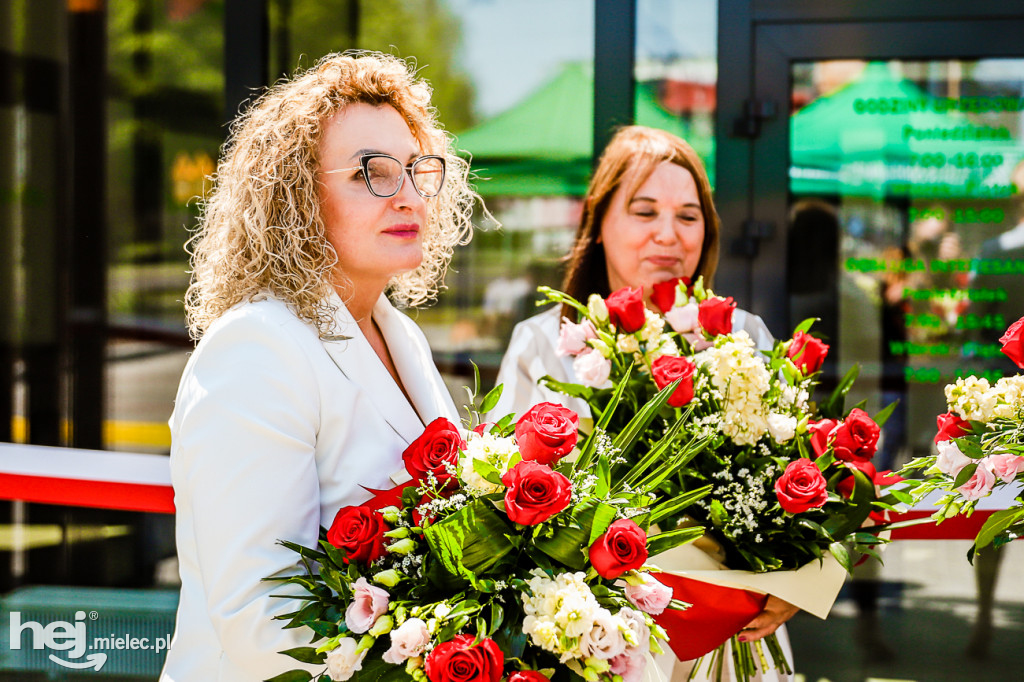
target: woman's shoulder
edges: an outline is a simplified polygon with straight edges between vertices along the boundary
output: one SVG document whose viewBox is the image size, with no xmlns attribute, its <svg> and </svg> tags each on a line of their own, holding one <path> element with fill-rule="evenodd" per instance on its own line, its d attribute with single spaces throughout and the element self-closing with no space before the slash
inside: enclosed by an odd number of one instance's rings
<svg viewBox="0 0 1024 682">
<path fill-rule="evenodd" d="M 770 350 L 774 344 L 774 338 L 767 326 L 760 316 L 752 313 L 738 307 L 734 312 L 733 327 L 734 331 L 744 330 L 753 340 L 757 348 L 761 350 Z"/>
<path fill-rule="evenodd" d="M 320 345 L 319 335 L 314 325 L 300 318 L 286 301 L 267 295 L 261 295 L 232 307 L 211 324 L 197 346 L 195 354 L 215 354 L 225 348 L 238 353 L 279 350 L 285 352 L 302 348 L 313 349 Z"/>
</svg>

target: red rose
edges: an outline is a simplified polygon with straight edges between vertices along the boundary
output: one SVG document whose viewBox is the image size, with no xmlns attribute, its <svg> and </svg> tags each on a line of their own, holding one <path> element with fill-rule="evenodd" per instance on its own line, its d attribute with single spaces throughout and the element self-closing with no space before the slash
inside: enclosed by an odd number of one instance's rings
<svg viewBox="0 0 1024 682">
<path fill-rule="evenodd" d="M 577 443 L 579 418 L 575 412 L 555 403 L 545 402 L 533 406 L 516 422 L 515 433 L 520 453 L 523 459 L 550 465 L 556 462 L 570 452 Z"/>
<path fill-rule="evenodd" d="M 430 682 L 498 682 L 502 678 L 504 661 L 502 652 L 494 640 L 487 638 L 480 641 L 478 645 L 472 646 L 474 635 L 461 634 L 439 645 L 426 657 L 425 666 L 426 674 Z"/>
<path fill-rule="evenodd" d="M 571 496 L 571 482 L 563 475 L 553 471 L 550 467 L 533 461 L 524 460 L 508 471 L 501 478 L 503 484 L 507 487 L 504 499 L 507 515 L 513 522 L 524 525 L 537 525 L 567 507 Z"/>
<path fill-rule="evenodd" d="M 999 340 L 1002 345 L 1002 352 L 1014 362 L 1019 367 L 1024 369 L 1024 337 L 1024 317 L 1011 324 L 1010 326 Z"/>
<path fill-rule="evenodd" d="M 801 371 L 805 375 L 812 374 L 820 369 L 830 347 L 819 339 L 803 332 L 797 332 L 794 336 L 788 350 L 787 355 Z"/>
<path fill-rule="evenodd" d="M 800 459 L 790 463 L 782 475 L 775 483 L 776 494 L 783 509 L 789 513 L 798 514 L 813 508 L 821 508 L 827 501 L 828 497 L 826 480 L 819 469 L 810 459 Z"/>
<path fill-rule="evenodd" d="M 538 671 L 534 670 L 515 671 L 508 677 L 506 682 L 549 682 L 549 678 Z"/>
<path fill-rule="evenodd" d="M 678 283 L 684 278 L 674 278 L 666 281 L 655 283 L 652 287 L 651 300 L 663 314 L 669 312 L 674 306 L 677 294 Z"/>
<path fill-rule="evenodd" d="M 454 471 L 458 463 L 459 450 L 467 446 L 456 426 L 446 419 L 442 417 L 434 420 L 426 427 L 423 433 L 410 444 L 402 454 L 406 469 L 416 482 L 426 479 L 429 472 L 444 486 L 454 482 L 453 474 L 448 471 L 449 467 Z"/>
<path fill-rule="evenodd" d="M 385 522 L 381 513 L 365 506 L 348 506 L 339 510 L 334 519 L 327 535 L 328 541 L 335 547 L 346 551 L 346 563 L 350 561 L 368 564 L 374 561 L 384 554 L 384 540 L 383 533 L 390 529 Z"/>
<path fill-rule="evenodd" d="M 709 335 L 714 336 L 732 333 L 732 318 L 736 305 L 731 296 L 727 298 L 713 297 L 700 303 L 698 309 L 698 321 L 702 329 Z"/>
<path fill-rule="evenodd" d="M 651 366 L 651 374 L 659 391 L 678 379 L 682 380 L 668 399 L 668 404 L 674 407 L 680 407 L 689 403 L 692 399 L 694 394 L 693 383 L 693 374 L 696 368 L 695 364 L 685 358 L 663 355 L 655 359 Z"/>
<path fill-rule="evenodd" d="M 854 408 L 842 423 L 838 425 L 831 434 L 834 439 L 832 445 L 836 458 L 843 461 L 869 461 L 875 454 L 880 433 L 880 428 L 868 414 L 859 408 Z"/>
<path fill-rule="evenodd" d="M 938 431 L 934 439 L 935 444 L 942 441 L 951 440 L 963 436 L 970 432 L 970 423 L 953 413 L 947 412 L 946 414 L 937 416 L 937 425 Z"/>
<path fill-rule="evenodd" d="M 838 426 L 839 422 L 831 419 L 825 419 L 809 424 L 808 430 L 811 435 L 810 440 L 811 445 L 816 455 L 820 457 L 828 450 L 829 444 L 833 430 Z"/>
<path fill-rule="evenodd" d="M 605 301 L 611 323 L 617 327 L 620 332 L 629 334 L 640 330 L 644 325 L 646 320 L 644 303 L 641 288 L 625 287 L 612 293 Z"/>
<path fill-rule="evenodd" d="M 589 559 L 597 573 L 607 579 L 614 579 L 626 572 L 641 567 L 648 557 L 646 545 L 647 537 L 643 530 L 632 520 L 621 519 L 612 523 L 604 533 L 596 539 L 589 549 Z"/>
<path fill-rule="evenodd" d="M 867 461 L 855 461 L 846 464 L 851 470 L 851 474 L 837 483 L 836 488 L 837 492 L 846 498 L 850 498 L 855 488 L 856 480 L 852 470 L 857 468 L 866 475 L 869 481 L 874 482 L 878 476 L 877 471 L 873 464 Z"/>
</svg>

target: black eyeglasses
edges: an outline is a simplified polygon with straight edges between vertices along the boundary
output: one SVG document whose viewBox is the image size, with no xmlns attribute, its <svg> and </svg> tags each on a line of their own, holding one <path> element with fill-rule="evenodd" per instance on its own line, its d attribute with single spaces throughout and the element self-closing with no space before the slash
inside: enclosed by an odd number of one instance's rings
<svg viewBox="0 0 1024 682">
<path fill-rule="evenodd" d="M 322 171 L 329 174 L 361 170 L 368 189 L 374 196 L 385 198 L 395 196 L 401 189 L 407 171 L 417 193 L 426 198 L 437 196 L 442 189 L 445 177 L 445 160 L 442 156 L 430 155 L 421 156 L 404 166 L 399 160 L 389 155 L 380 153 L 371 153 L 360 156 L 360 165 L 355 167 Z"/>
</svg>

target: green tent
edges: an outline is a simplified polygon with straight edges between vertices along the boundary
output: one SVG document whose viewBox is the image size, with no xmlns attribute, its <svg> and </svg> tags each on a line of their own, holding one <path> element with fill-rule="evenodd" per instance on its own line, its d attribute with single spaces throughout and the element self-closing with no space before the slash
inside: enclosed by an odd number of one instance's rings
<svg viewBox="0 0 1024 682">
<path fill-rule="evenodd" d="M 934 190 L 934 198 L 967 196 L 972 190 L 966 189 L 992 183 L 992 165 L 983 165 L 981 156 L 1012 154 L 1002 162 L 1011 165 L 1019 152 L 1008 142 L 923 139 L 907 131 L 923 131 L 927 134 L 973 126 L 972 121 L 963 113 L 946 111 L 941 100 L 930 95 L 908 80 L 894 78 L 885 61 L 868 64 L 859 78 L 829 95 L 818 98 L 791 117 L 791 156 L 790 183 L 793 194 L 841 194 L 851 196 L 926 196 Z M 888 113 L 873 113 L 886 106 Z"/>
<path fill-rule="evenodd" d="M 472 167 L 478 178 L 478 190 L 485 196 L 583 195 L 590 175 L 593 131 L 593 74 L 590 65 L 574 63 L 565 66 L 557 75 L 514 107 L 458 135 L 458 147 L 472 156 Z M 687 139 L 688 127 L 683 120 L 658 105 L 655 88 L 648 84 L 640 84 L 636 90 L 635 116 L 638 123 L 666 130 Z M 710 137 L 690 142 L 706 160 L 713 152 Z"/>
</svg>

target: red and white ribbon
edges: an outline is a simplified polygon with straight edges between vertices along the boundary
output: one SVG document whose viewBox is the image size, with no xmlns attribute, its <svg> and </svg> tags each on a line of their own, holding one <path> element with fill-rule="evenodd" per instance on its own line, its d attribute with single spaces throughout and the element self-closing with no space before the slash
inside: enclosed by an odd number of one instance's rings
<svg viewBox="0 0 1024 682">
<path fill-rule="evenodd" d="M 17 500 L 39 503 L 174 514 L 174 498 L 167 456 L 0 443 L 0 499 Z"/>
</svg>

